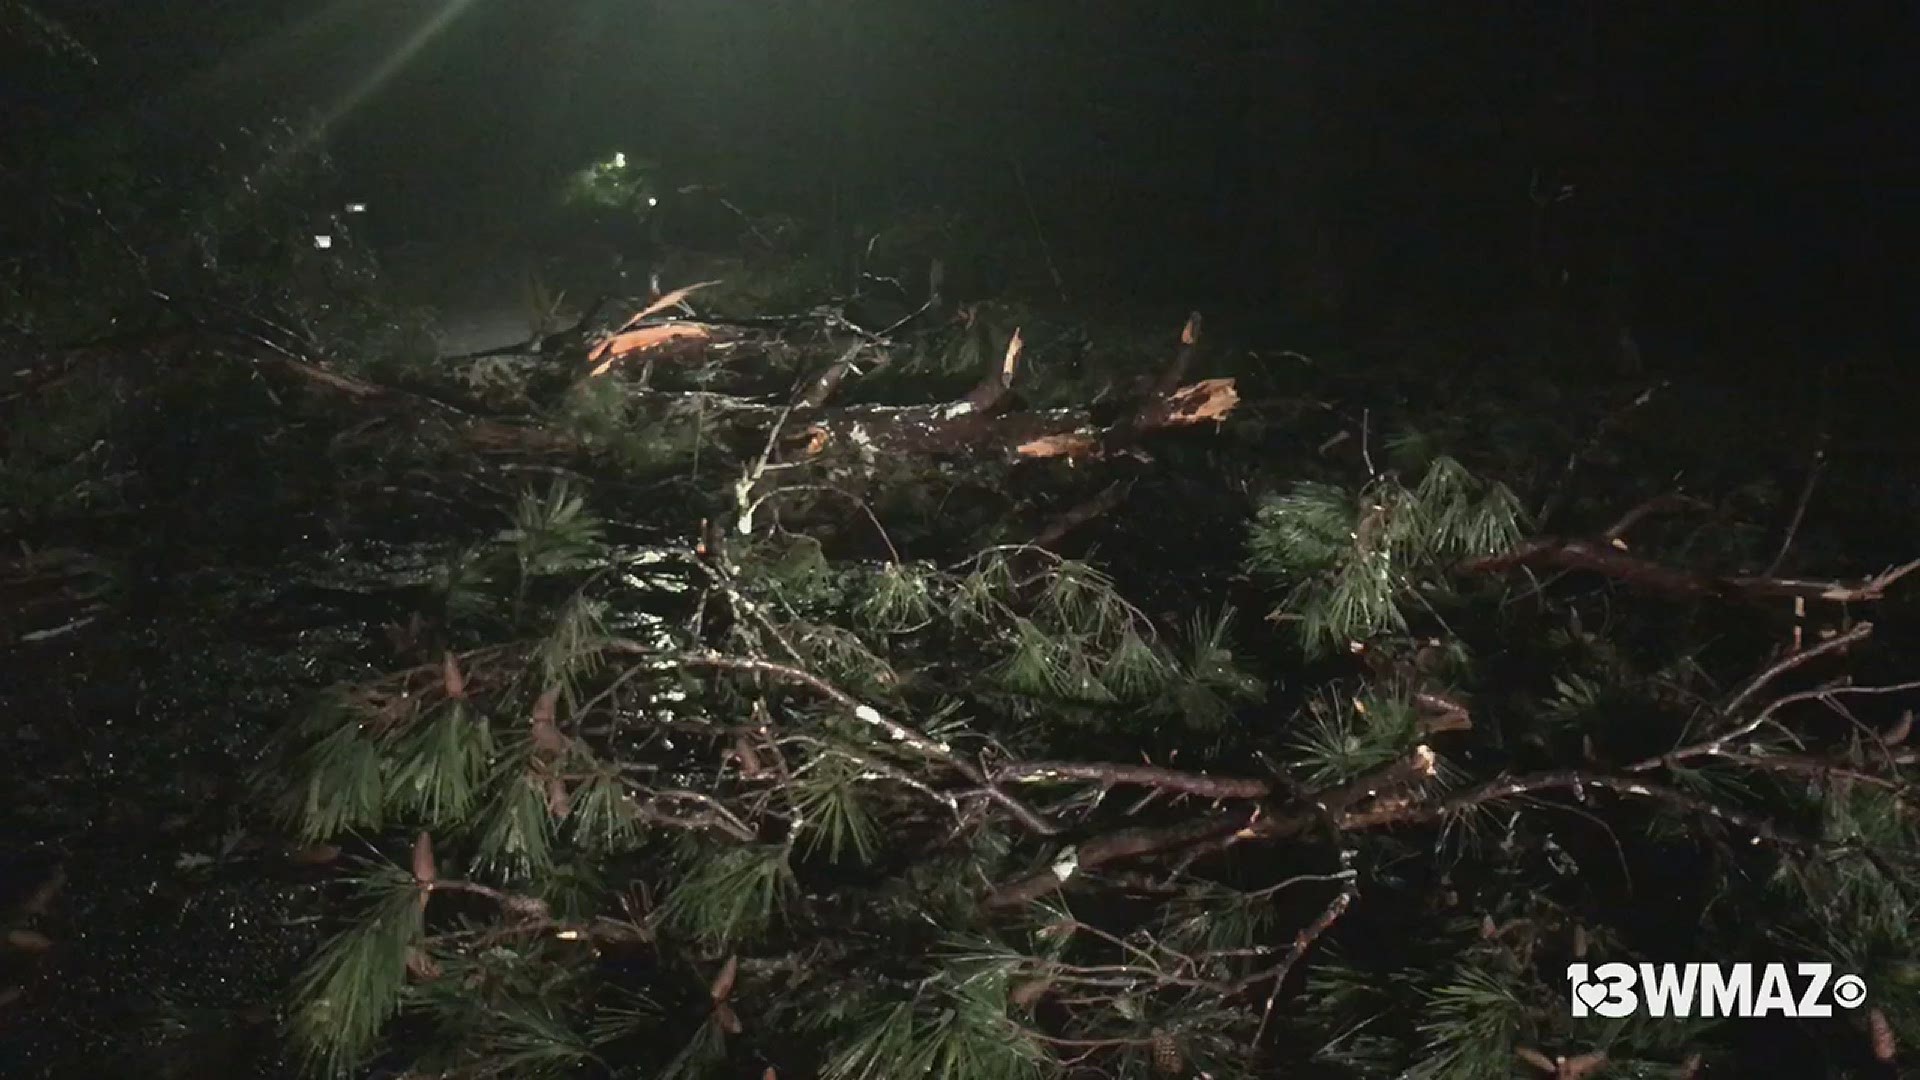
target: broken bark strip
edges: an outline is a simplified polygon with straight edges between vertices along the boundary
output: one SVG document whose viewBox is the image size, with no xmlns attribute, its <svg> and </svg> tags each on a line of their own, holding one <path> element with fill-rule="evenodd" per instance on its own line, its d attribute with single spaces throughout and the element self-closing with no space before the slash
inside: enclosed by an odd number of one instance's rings
<svg viewBox="0 0 1920 1080">
<path fill-rule="evenodd" d="M 584 378 L 592 379 L 605 375 L 617 363 L 633 356 L 645 356 L 650 360 L 696 356 L 704 353 L 706 345 L 715 338 L 714 330 L 702 323 L 675 322 L 645 326 L 623 331 L 596 346 L 588 356 L 593 365 Z"/>
<path fill-rule="evenodd" d="M 1181 385 L 1198 354 L 1201 340 L 1201 315 L 1197 311 L 1190 314 L 1180 336 L 1180 347 L 1172 364 L 1164 370 L 1154 384 L 1150 397 L 1156 400 L 1170 398 Z"/>
<path fill-rule="evenodd" d="M 1181 387 L 1164 398 L 1151 399 L 1120 423 L 1105 429 L 1083 427 L 1075 430 L 1031 440 L 1014 447 L 1019 456 L 1032 458 L 1063 457 L 1073 458 L 1106 456 L 1131 444 L 1144 434 L 1209 422 L 1222 422 L 1239 403 L 1234 379 L 1221 377 Z"/>
<path fill-rule="evenodd" d="M 607 337 L 594 345 L 587 356 L 588 361 L 596 365 L 592 370 L 592 376 L 602 375 L 617 361 L 629 355 L 650 350 L 665 342 L 679 338 L 698 338 L 702 340 L 712 335 L 707 327 L 698 323 L 670 323 L 647 326 L 642 325 L 646 319 L 667 309 L 685 306 L 688 297 L 696 291 L 721 283 L 717 281 L 705 281 L 683 287 L 657 297 L 644 308 L 629 318 Z"/>
</svg>

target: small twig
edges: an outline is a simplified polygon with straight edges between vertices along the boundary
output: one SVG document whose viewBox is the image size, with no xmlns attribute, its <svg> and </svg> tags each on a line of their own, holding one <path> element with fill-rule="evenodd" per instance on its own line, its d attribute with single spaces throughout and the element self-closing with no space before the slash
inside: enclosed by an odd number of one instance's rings
<svg viewBox="0 0 1920 1080">
<path fill-rule="evenodd" d="M 773 640 L 790 660 L 797 664 L 803 662 L 802 655 L 761 606 L 741 593 L 734 581 L 731 571 L 722 558 L 717 562 L 695 557 L 691 561 L 706 574 L 726 596 L 736 612 L 743 612 Z"/>
<path fill-rule="evenodd" d="M 1063 277 L 1056 263 L 1029 190 L 1022 166 L 1017 158 L 1009 157 L 1012 168 L 1050 276 L 1062 301 L 1068 300 Z"/>
<path fill-rule="evenodd" d="M 1766 568 L 1765 575 L 1770 576 L 1777 574 L 1787 557 L 1801 525 L 1820 477 L 1824 471 L 1828 438 L 1827 432 L 1823 430 L 1819 435 L 1809 468 L 1795 507 L 1776 555 Z"/>
<path fill-rule="evenodd" d="M 1896 780 L 1823 759 L 1795 755 L 1775 754 L 1759 755 L 1719 750 L 1712 755 L 1717 759 L 1762 770 L 1809 776 L 1822 781 L 1841 780 L 1887 790 L 1905 800 L 1910 786 Z M 1911 765 L 1920 762 L 1920 751 L 1909 750 L 1887 755 L 1885 760 L 1890 765 Z"/>
<path fill-rule="evenodd" d="M 1817 700 L 1859 724 L 1835 699 L 1842 696 L 1905 693 L 1920 690 L 1920 679 L 1901 683 L 1871 686 L 1827 686 L 1787 695 L 1775 700 L 1750 721 L 1709 741 L 1683 751 L 1677 751 L 1666 756 L 1665 760 L 1675 760 L 1690 753 L 1717 753 L 1730 743 L 1751 734 L 1769 721 L 1777 713 L 1788 705 Z"/>
<path fill-rule="evenodd" d="M 1580 466 L 1629 414 L 1647 404 L 1667 384 L 1663 381 L 1647 388 L 1626 404 L 1612 412 L 1599 423 L 1587 441 L 1571 452 L 1535 517 L 1536 525 L 1543 528 L 1554 514 L 1563 500 L 1569 483 Z"/>
<path fill-rule="evenodd" d="M 1038 871 L 990 889 L 982 904 L 988 908 L 1007 908 L 1026 903 L 1058 889 L 1071 877 L 1121 859 L 1194 848 L 1247 829 L 1259 818 L 1258 810 L 1240 807 L 1226 813 L 1168 825 L 1139 827 L 1103 834 L 1076 847 L 1071 862 Z"/>
<path fill-rule="evenodd" d="M 1312 923 L 1298 934 L 1286 957 L 1271 971 L 1272 986 L 1264 1005 L 1261 1019 L 1251 1042 L 1253 1050 L 1257 1052 L 1271 1018 L 1275 1002 L 1291 970 L 1310 948 L 1349 908 L 1357 893 L 1357 884 L 1350 878 L 1343 888 Z M 1265 979 L 1269 974 L 1262 974 L 1259 978 Z"/>
<path fill-rule="evenodd" d="M 1842 650 L 1865 639 L 1873 633 L 1874 627 L 1871 622 L 1860 622 L 1846 631 L 1809 649 L 1789 654 L 1773 664 L 1750 680 L 1744 688 L 1722 707 L 1722 712 L 1728 716 L 1736 713 L 1761 690 L 1784 674 L 1826 654 Z"/>
<path fill-rule="evenodd" d="M 936 790 L 926 783 L 874 756 L 849 747 L 808 735 L 794 735 L 781 736 L 776 742 L 812 746 L 820 755 L 841 757 L 858 764 L 863 774 L 855 779 L 887 779 L 901 784 L 944 806 L 959 823 L 962 816 L 958 801 L 952 794 Z"/>
<path fill-rule="evenodd" d="M 1877 601 L 1883 598 L 1887 589 L 1920 568 L 1920 558 L 1899 565 L 1857 584 L 1850 584 L 1837 581 L 1763 577 L 1739 577 L 1727 579 L 1727 584 L 1732 588 L 1761 596 L 1801 597 L 1832 602 L 1849 603 Z"/>
<path fill-rule="evenodd" d="M 670 827 L 688 829 L 715 828 L 744 843 L 750 843 L 758 838 L 757 832 L 735 815 L 716 799 L 703 793 L 683 790 L 659 791 L 637 788 L 635 793 L 647 795 L 646 801 L 634 800 L 633 805 L 636 814 L 649 822 Z M 707 808 L 704 812 L 688 814 L 671 812 L 659 805 L 674 801 L 691 802 Z"/>
<path fill-rule="evenodd" d="M 741 477 L 735 484 L 736 505 L 740 508 L 734 525 L 741 536 L 752 535 L 753 508 L 758 504 L 751 501 L 753 488 L 761 480 L 768 468 L 778 444 L 779 436 L 793 410 L 793 404 L 782 409 L 770 429 L 766 443 L 758 459 L 744 470 Z"/>
<path fill-rule="evenodd" d="M 1376 807 L 1345 815 L 1339 822 L 1343 830 L 1425 822 L 1448 818 L 1491 802 L 1543 791 L 1600 789 L 1663 802 L 1730 823 L 1753 834 L 1757 841 L 1764 839 L 1792 847 L 1807 848 L 1817 846 L 1810 841 L 1781 833 L 1772 823 L 1707 801 L 1677 789 L 1633 778 L 1571 770 L 1560 770 L 1496 779 L 1436 802 Z"/>
<path fill-rule="evenodd" d="M 1601 534 L 1601 538 L 1611 543 L 1622 540 L 1628 532 L 1648 517 L 1665 512 L 1683 510 L 1710 510 L 1712 505 L 1703 500 L 1678 493 L 1667 493 L 1642 502 L 1630 510 Z"/>
<path fill-rule="evenodd" d="M 880 521 L 866 501 L 858 496 L 838 488 L 823 484 L 790 484 L 766 492 L 753 501 L 744 511 L 747 516 L 757 512 L 758 508 L 769 500 L 791 493 L 806 492 L 817 492 L 835 495 L 851 500 L 865 515 L 886 547 L 892 561 L 897 565 L 903 562 L 902 556 Z"/>
<path fill-rule="evenodd" d="M 811 408 L 823 406 L 848 374 L 858 373 L 855 364 L 861 352 L 870 345 L 866 339 L 858 339 L 832 364 L 813 380 L 798 398 L 796 403 Z"/>
</svg>

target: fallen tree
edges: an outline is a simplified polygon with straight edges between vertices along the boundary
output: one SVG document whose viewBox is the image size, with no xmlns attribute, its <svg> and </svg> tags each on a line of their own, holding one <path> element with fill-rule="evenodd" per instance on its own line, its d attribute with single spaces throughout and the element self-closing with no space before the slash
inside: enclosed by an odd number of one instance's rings
<svg viewBox="0 0 1920 1080">
<path fill-rule="evenodd" d="M 24 364 L 23 396 L 149 345 L 171 366 L 214 355 L 307 390 L 347 436 L 425 430 L 476 472 L 530 458 L 568 481 L 525 496 L 503 528 L 453 544 L 432 587 L 393 588 L 392 671 L 339 687 L 289 730 L 259 789 L 293 831 L 303 864 L 367 856 L 353 875 L 365 902 L 299 984 L 294 1028 L 318 1067 L 345 1072 L 376 1053 L 455 1075 L 641 1069 L 650 1075 L 1249 1076 L 1306 1066 L 1352 1075 L 1587 1075 L 1602 1067 L 1690 1076 L 1743 1053 L 1723 1032 L 1589 1021 L 1565 1011 L 1567 963 L 1675 959 L 1675 942 L 1616 924 L 1623 890 L 1675 863 L 1711 887 L 1704 898 L 1633 895 L 1690 931 L 1684 948 L 1848 964 L 1886 993 L 1823 1034 L 1836 1059 L 1891 1062 L 1920 1035 L 1906 987 L 1920 969 L 1909 679 L 1892 669 L 1899 614 L 1861 622 L 1860 607 L 1898 599 L 1914 566 L 1826 578 L 1778 573 L 1779 558 L 1700 558 L 1658 532 L 1658 518 L 1707 508 L 1699 494 L 1647 497 L 1593 531 L 1533 532 L 1515 492 L 1443 454 L 1406 452 L 1376 468 L 1369 408 L 1331 440 L 1312 430 L 1261 468 L 1263 498 L 1195 531 L 1248 557 L 1231 593 L 1186 581 L 1177 550 L 1149 571 L 1181 585 L 1171 613 L 1056 548 L 1064 541 L 1158 532 L 1200 499 L 1121 513 L 1140 484 L 1225 488 L 1212 463 L 1182 463 L 1177 430 L 1245 421 L 1241 377 L 1193 378 L 1203 340 L 1191 319 L 1171 359 L 1116 406 L 1027 407 L 1024 337 L 1012 332 L 972 390 L 913 405 L 845 403 L 912 350 L 828 313 L 761 322 L 697 317 L 685 290 L 598 334 L 586 326 L 526 344 L 551 396 L 503 411 L 452 382 L 389 382 L 349 368 L 287 328 L 199 310 L 164 333 Z M 958 461 L 993 485 L 1052 478 L 1027 539 L 952 557 L 938 544 L 903 541 L 871 481 L 919 484 Z M 692 418 L 707 450 L 674 480 L 700 497 L 653 514 L 642 542 L 589 512 L 606 503 L 640 514 L 554 402 L 590 393 L 619 402 L 619 427 L 643 430 Z M 82 635 L 90 564 L 46 552 L 0 576 L 37 615 L 30 643 Z M 1267 622 L 1235 623 L 1223 605 L 1250 592 L 1276 605 Z M 768 513 L 775 499 L 817 497 L 807 514 Z M 962 544 L 976 522 L 936 512 Z M 1781 883 L 1765 896 L 1729 884 L 1761 877 Z M 685 373 L 730 376 L 718 392 Z"/>
<path fill-rule="evenodd" d="M 1260 506 L 1248 534 L 1251 573 L 1287 587 L 1275 617 L 1307 660 L 1351 662 L 1274 724 L 1224 615 L 1177 632 L 1139 609 L 1102 573 L 1034 544 L 1005 545 L 944 566 L 895 549 L 881 562 L 830 561 L 820 541 L 756 513 L 789 468 L 832 459 L 854 469 L 903 455 L 1043 458 L 1006 408 L 1020 350 L 1017 335 L 992 376 L 959 402 L 892 410 L 807 404 L 743 402 L 730 415 L 760 421 L 722 512 L 684 545 L 616 555 L 572 499 L 531 500 L 479 575 L 534 635 L 462 647 L 458 621 L 424 637 L 410 666 L 341 692 L 293 732 L 272 780 L 285 815 L 308 841 L 379 831 L 395 861 L 366 870 L 367 917 L 317 958 L 303 987 L 299 1030 L 322 1062 L 344 1068 L 371 1050 L 395 1011 L 421 1011 L 454 1033 L 433 1067 L 485 1071 L 530 1054 L 558 1069 L 614 1053 L 666 1076 L 745 1066 L 775 1076 L 1258 1075 L 1281 1061 L 1439 1076 L 1506 1075 L 1516 1060 L 1549 1076 L 1587 1075 L 1605 1066 L 1693 1075 L 1726 1050 L 1707 1032 L 1676 1038 L 1653 1020 L 1603 1026 L 1567 1014 L 1564 963 L 1648 955 L 1608 923 L 1608 901 L 1537 883 L 1559 872 L 1603 892 L 1656 849 L 1709 861 L 1719 873 L 1783 874 L 1797 891 L 1771 923 L 1813 933 L 1890 986 L 1917 970 L 1899 913 L 1916 910 L 1910 722 L 1899 707 L 1920 681 L 1852 682 L 1840 662 L 1869 646 L 1876 629 L 1847 612 L 1888 595 L 1908 567 L 1852 585 L 1682 567 L 1622 550 L 1641 510 L 1589 541 L 1527 537 L 1515 495 L 1441 457 L 1407 479 L 1369 467 L 1351 481 L 1289 484 Z M 1784 596 L 1836 608 L 1826 637 L 1774 642 L 1776 652 L 1702 666 L 1636 658 L 1581 623 L 1588 593 L 1529 579 L 1542 566 L 1625 587 L 1607 599 L 1656 626 L 1669 608 Z M 1081 461 L 1118 455 L 1166 424 L 1210 419 L 1204 381 L 1180 389 L 1197 335 L 1190 325 L 1182 355 L 1117 422 L 1051 429 Z M 1876 1001 L 1833 1036 L 1857 1055 L 1891 1057 L 1920 1020 L 1905 1004 Z M 1124 481 L 1062 512 L 1049 539 L 1120 507 Z M 651 638 L 612 631 L 608 622 L 638 608 L 656 612 Z M 1500 676 L 1477 674 L 1474 654 L 1518 657 Z M 1596 823 L 1582 843 L 1554 823 L 1572 817 Z M 542 544 L 570 553 L 545 573 Z"/>
</svg>

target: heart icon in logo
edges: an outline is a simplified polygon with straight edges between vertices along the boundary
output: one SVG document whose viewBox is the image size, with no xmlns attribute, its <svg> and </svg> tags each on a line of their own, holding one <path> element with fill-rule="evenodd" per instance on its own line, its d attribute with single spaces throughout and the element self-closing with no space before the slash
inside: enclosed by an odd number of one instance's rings
<svg viewBox="0 0 1920 1080">
<path fill-rule="evenodd" d="M 1610 995 L 1608 984 L 1596 981 L 1583 983 L 1575 987 L 1575 992 L 1580 1001 L 1590 1009 L 1596 1008 L 1601 1004 L 1607 1001 Z"/>
</svg>

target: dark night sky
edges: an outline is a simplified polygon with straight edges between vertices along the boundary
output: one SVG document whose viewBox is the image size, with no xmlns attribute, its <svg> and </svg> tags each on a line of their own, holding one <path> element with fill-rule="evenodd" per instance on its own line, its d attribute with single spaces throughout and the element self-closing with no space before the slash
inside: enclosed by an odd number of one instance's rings
<svg viewBox="0 0 1920 1080">
<path fill-rule="evenodd" d="M 1523 243 L 1528 176 L 1540 166 L 1579 185 L 1575 235 L 1603 236 L 1626 253 L 1643 318 L 1707 339 L 1773 338 L 1885 344 L 1908 329 L 1908 300 L 1893 274 L 1912 249 L 1898 239 L 1920 193 L 1911 119 L 1915 5 L 1588 2 L 1295 0 L 1139 3 L 1129 0 L 473 0 L 390 78 L 330 128 L 330 141 L 357 185 L 422 231 L 480 229 L 588 155 L 616 146 L 640 148 L 691 178 L 720 177 L 758 202 L 817 211 L 836 195 L 851 206 L 930 198 L 1021 214 L 1010 163 L 1019 161 L 1051 228 L 1153 278 L 1257 294 L 1324 229 L 1361 279 L 1381 289 L 1438 281 L 1496 290 Z M 81 96 L 70 78 L 50 92 L 19 66 L 8 98 L 37 112 L 208 131 L 275 109 L 299 116 L 340 101 L 443 4 L 443 0 L 144 0 L 40 0 L 103 56 Z"/>
</svg>

